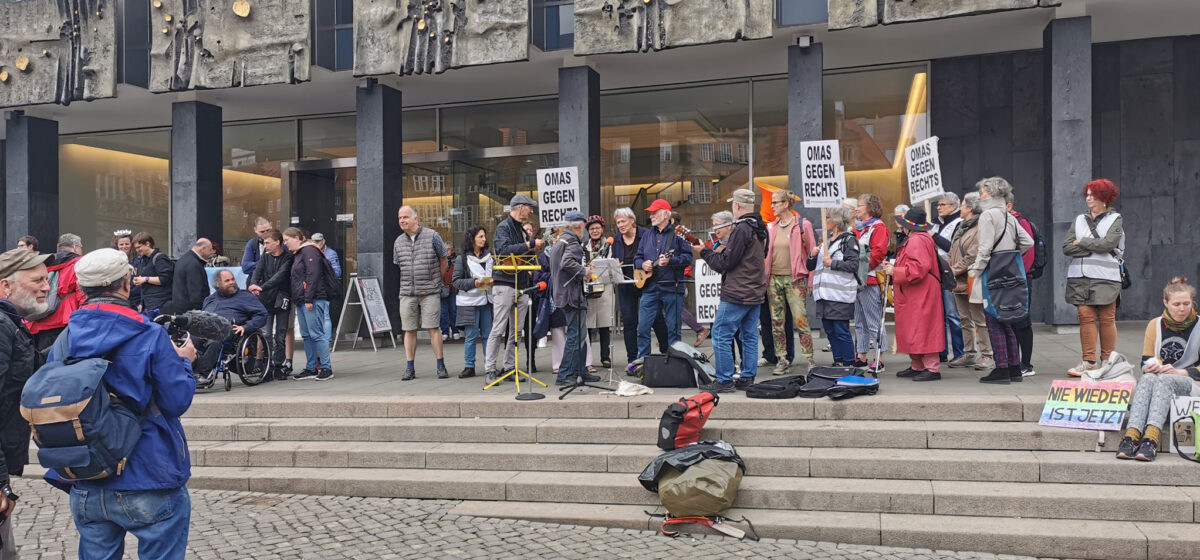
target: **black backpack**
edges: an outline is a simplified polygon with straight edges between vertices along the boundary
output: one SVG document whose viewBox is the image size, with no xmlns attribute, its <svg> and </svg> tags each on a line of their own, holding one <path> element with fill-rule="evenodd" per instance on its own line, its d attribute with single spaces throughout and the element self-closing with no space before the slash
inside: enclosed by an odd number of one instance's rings
<svg viewBox="0 0 1200 560">
<path fill-rule="evenodd" d="M 937 261 L 938 273 L 935 277 L 939 279 L 941 289 L 945 291 L 953 291 L 957 285 L 957 281 L 952 270 L 949 265 L 947 260 L 939 253 L 935 246 L 934 254 Z M 932 269 L 929 275 L 934 275 Z"/>
<path fill-rule="evenodd" d="M 796 397 L 807 380 L 806 375 L 796 375 L 771 379 L 751 385 L 745 389 L 746 396 L 750 398 L 765 399 L 790 399 Z"/>
<path fill-rule="evenodd" d="M 1031 227 L 1034 244 L 1033 248 L 1034 254 L 1034 259 L 1029 269 L 1026 273 L 1026 276 L 1031 279 L 1039 278 L 1042 274 L 1048 261 L 1048 255 L 1045 240 L 1040 231 L 1031 220 L 1025 219 L 1025 221 Z"/>
<path fill-rule="evenodd" d="M 331 302 L 339 300 L 341 295 L 341 283 L 338 279 L 332 267 L 331 261 L 327 258 L 322 258 L 322 280 L 327 296 L 327 300 Z"/>
</svg>

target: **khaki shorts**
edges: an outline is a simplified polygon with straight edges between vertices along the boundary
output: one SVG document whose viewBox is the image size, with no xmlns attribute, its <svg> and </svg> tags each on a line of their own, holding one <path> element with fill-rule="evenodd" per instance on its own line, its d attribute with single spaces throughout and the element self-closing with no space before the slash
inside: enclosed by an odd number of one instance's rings
<svg viewBox="0 0 1200 560">
<path fill-rule="evenodd" d="M 402 331 L 414 331 L 424 329 L 435 329 L 440 328 L 441 302 L 439 292 L 422 296 L 399 296 L 399 308 L 401 320 Z"/>
</svg>

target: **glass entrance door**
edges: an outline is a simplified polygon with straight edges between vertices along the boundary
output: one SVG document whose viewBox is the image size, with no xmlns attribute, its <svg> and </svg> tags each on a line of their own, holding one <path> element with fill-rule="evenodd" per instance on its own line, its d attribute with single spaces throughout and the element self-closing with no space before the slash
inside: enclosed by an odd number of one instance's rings
<svg viewBox="0 0 1200 560">
<path fill-rule="evenodd" d="M 289 179 L 290 225 L 304 229 L 310 237 L 315 233 L 320 233 L 326 238 L 326 244 L 337 252 L 341 263 L 343 282 L 357 271 L 356 211 L 357 207 L 357 170 L 354 166 L 341 168 L 305 169 L 292 170 Z"/>
</svg>

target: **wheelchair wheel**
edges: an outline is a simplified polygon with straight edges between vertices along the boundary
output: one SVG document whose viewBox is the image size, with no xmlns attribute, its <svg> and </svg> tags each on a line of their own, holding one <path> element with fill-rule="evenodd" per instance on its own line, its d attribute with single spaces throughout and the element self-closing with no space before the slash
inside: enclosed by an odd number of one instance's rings
<svg viewBox="0 0 1200 560">
<path fill-rule="evenodd" d="M 238 353 L 234 364 L 235 370 L 244 384 L 248 386 L 252 386 L 262 383 L 266 376 L 270 374 L 270 349 L 265 337 L 260 332 L 256 331 L 246 335 L 240 342 L 237 349 Z"/>
<path fill-rule="evenodd" d="M 224 387 L 225 391 L 230 391 L 232 387 L 232 378 L 228 371 L 225 371 L 224 376 Z"/>
</svg>

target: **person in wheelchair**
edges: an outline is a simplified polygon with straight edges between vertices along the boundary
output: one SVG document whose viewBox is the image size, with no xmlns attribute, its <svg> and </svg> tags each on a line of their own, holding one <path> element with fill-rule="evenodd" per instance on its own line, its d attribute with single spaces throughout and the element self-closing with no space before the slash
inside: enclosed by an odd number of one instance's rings
<svg viewBox="0 0 1200 560">
<path fill-rule="evenodd" d="M 193 366 L 194 373 L 201 385 L 212 385 L 223 345 L 227 342 L 236 343 L 248 334 L 256 332 L 266 324 L 268 314 L 258 297 L 246 290 L 239 287 L 233 273 L 227 270 L 220 270 L 214 278 L 213 285 L 216 291 L 204 300 L 202 310 L 227 318 L 234 325 L 229 339 L 222 341 L 196 340 L 198 354 Z"/>
</svg>

